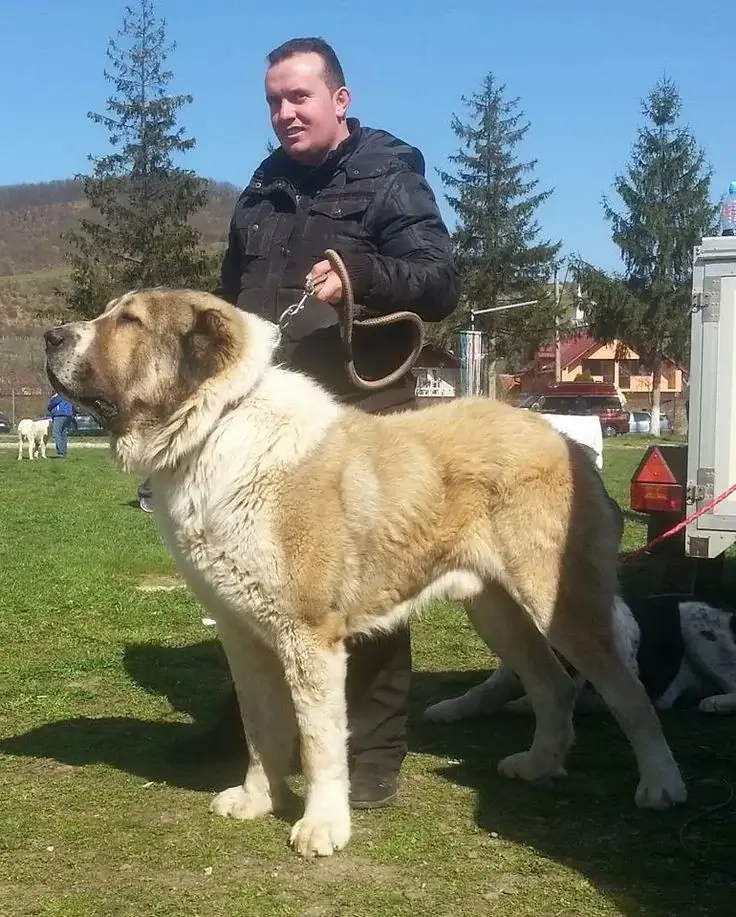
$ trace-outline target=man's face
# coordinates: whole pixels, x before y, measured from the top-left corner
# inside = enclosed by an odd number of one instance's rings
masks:
[[[273,129],[285,152],[298,162],[310,165],[318,164],[348,135],[345,118],[350,99],[346,87],[330,88],[325,80],[327,76],[322,58],[317,53],[298,53],[270,67],[266,72],[265,87]]]

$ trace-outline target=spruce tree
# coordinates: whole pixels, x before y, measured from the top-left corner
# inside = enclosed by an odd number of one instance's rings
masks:
[[[692,252],[703,236],[715,232],[716,207],[710,202],[710,181],[712,173],[691,131],[680,123],[681,101],[679,91],[669,79],[660,80],[641,105],[645,121],[638,134],[626,173],[615,177],[614,186],[622,205],[617,211],[605,197],[603,203],[605,218],[611,222],[613,240],[619,249],[624,263],[624,274],[608,274],[579,259],[574,269],[586,295],[582,303],[593,336],[606,341],[617,340],[634,348],[652,373],[652,433],[659,436],[661,376],[664,357],[680,361],[686,360],[690,326]]]
[[[461,145],[457,153],[451,156],[452,171],[438,171],[449,192],[445,197],[459,220],[453,238],[463,285],[461,305],[433,334],[447,342],[457,330],[470,327],[470,311],[516,301],[539,300],[537,305],[476,317],[475,328],[489,332],[494,342],[494,357],[505,357],[513,364],[521,364],[555,329],[555,304],[547,285],[562,244],[539,240],[538,208],[553,192],[539,190],[539,181],[532,176],[538,161],[521,161],[516,150],[530,129],[517,100],[505,98],[506,86],[498,84],[493,74],[487,74],[480,91],[462,99],[469,115],[466,122],[453,114],[452,129]]]
[[[106,114],[90,112],[87,117],[107,130],[113,152],[98,158],[90,156],[93,168],[90,174],[78,176],[97,219],[81,219],[79,229],[64,236],[70,245],[71,288],[63,294],[71,311],[80,316],[94,316],[110,297],[133,288],[160,285],[195,287],[209,283],[213,260],[199,247],[200,235],[189,223],[190,216],[206,204],[206,181],[176,164],[179,156],[192,149],[195,143],[176,122],[181,109],[192,102],[192,95],[172,95],[168,89],[173,75],[164,65],[175,45],[167,40],[165,20],[156,20],[153,0],[140,0],[135,8],[126,7],[121,28],[106,51],[112,68],[104,73],[115,89],[106,103]]]

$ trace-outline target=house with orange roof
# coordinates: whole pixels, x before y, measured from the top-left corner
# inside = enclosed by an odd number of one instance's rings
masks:
[[[639,355],[631,345],[621,346],[618,340],[608,344],[597,341],[585,333],[581,333],[560,343],[560,381],[571,382],[582,377],[587,380],[605,382],[616,385],[626,396],[629,401],[633,395],[636,402],[648,401],[652,391],[652,373],[648,372]],[[520,378],[522,392],[539,391],[555,379],[555,345],[551,343],[542,346],[536,354],[532,365]],[[662,370],[661,388],[662,396],[677,396],[683,393],[686,381],[686,369],[674,361],[665,358]]]

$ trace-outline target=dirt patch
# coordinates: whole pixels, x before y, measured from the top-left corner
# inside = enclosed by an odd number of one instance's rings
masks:
[[[71,680],[67,682],[68,689],[79,690],[94,691],[100,688],[104,684],[104,679],[98,675],[89,675],[81,678]]]
[[[186,585],[180,577],[172,574],[144,574],[139,576],[136,582],[136,590],[143,592],[156,592],[173,591],[179,589],[185,589]]]
[[[328,885],[340,885],[357,881],[377,885],[385,885],[391,887],[397,887],[405,879],[400,870],[389,865],[376,863],[366,858],[343,853],[337,856],[307,861],[302,866],[304,872],[313,882]],[[289,872],[292,876],[294,872],[293,864],[289,864]]]

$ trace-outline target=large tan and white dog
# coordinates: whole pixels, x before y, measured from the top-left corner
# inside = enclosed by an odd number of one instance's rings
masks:
[[[572,740],[573,683],[553,652],[553,646],[593,683],[614,713],[633,748],[641,774],[635,800],[641,807],[662,808],[684,801],[686,790],[647,694],[617,653],[611,627],[618,533],[597,472],[579,448],[534,414],[478,398],[413,413],[376,417],[342,406],[310,379],[275,365],[278,328],[204,293],[148,289],[115,299],[95,321],[69,324],[46,331],[47,371],[53,386],[98,417],[111,433],[111,448],[121,468],[152,476],[158,522],[182,572],[215,621],[234,677],[250,749],[250,764],[243,784],[218,793],[211,806],[218,814],[246,819],[264,815],[283,803],[296,729],[307,783],[305,811],[290,833],[292,845],[303,855],[328,855],[345,846],[350,836],[345,680],[347,636],[387,630],[436,597],[464,602],[476,630],[521,678],[537,717],[532,746],[499,762],[500,774],[532,781],[560,774]]]

